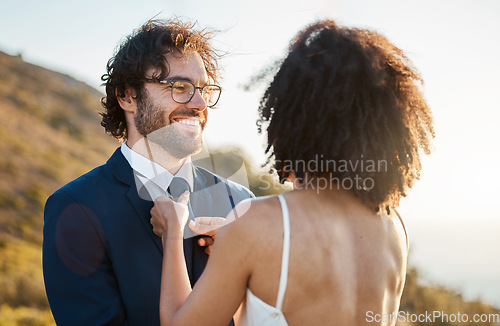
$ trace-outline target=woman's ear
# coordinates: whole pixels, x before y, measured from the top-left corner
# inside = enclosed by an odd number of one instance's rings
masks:
[[[117,91],[115,91],[117,98],[117,100],[121,108],[126,112],[134,114],[136,111],[137,107],[136,94],[135,89],[127,85],[125,87],[124,96],[120,96]]]

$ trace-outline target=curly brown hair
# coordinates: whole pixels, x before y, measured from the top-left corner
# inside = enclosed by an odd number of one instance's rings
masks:
[[[346,179],[371,180],[369,189],[365,186],[357,186],[349,189],[366,204],[378,211],[397,206],[400,199],[420,176],[421,165],[418,148],[423,149],[426,154],[430,153],[430,142],[434,135],[433,122],[430,110],[421,91],[422,79],[402,50],[391,44],[384,36],[372,31],[338,26],[332,19],[315,23],[305,28],[293,39],[286,57],[260,102],[259,133],[266,124],[268,145],[265,153],[269,155],[266,165],[272,164],[283,183],[292,171],[297,178],[328,176],[339,183]],[[351,168],[361,161],[361,167],[364,162],[385,162],[382,169],[341,169],[334,163],[351,162]],[[307,162],[316,161],[316,168],[321,164],[321,169],[312,170],[298,165],[298,161]]]
[[[144,85],[143,80],[148,69],[155,68],[157,74],[151,78],[159,80],[164,79],[169,75],[169,66],[164,55],[173,51],[177,51],[182,54],[188,51],[195,51],[201,56],[209,77],[212,82],[216,83],[220,77],[219,62],[219,53],[209,44],[214,32],[205,30],[194,30],[196,23],[174,19],[170,20],[150,20],[126,38],[120,45],[115,54],[107,63],[107,73],[101,77],[106,89],[106,96],[100,100],[105,110],[99,114],[103,117],[101,123],[107,132],[118,139],[127,139],[127,129],[125,115],[118,102],[117,97],[124,97],[126,87],[132,87],[136,93],[136,100],[140,101],[144,95]]]

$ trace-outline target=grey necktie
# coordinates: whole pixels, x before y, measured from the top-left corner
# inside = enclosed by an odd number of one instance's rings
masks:
[[[168,188],[168,193],[173,197],[174,201],[178,201],[179,196],[183,194],[185,191],[189,191],[189,186],[186,180],[182,178],[178,177],[174,177],[171,182],[169,187]],[[187,226],[184,231],[184,239],[189,238],[195,236],[195,235]],[[188,202],[189,216],[188,220],[192,220],[194,218],[192,209],[190,204]]]
[[[168,193],[173,197],[175,201],[178,201],[179,196],[183,194],[185,191],[189,191],[189,186],[186,180],[182,178],[178,177],[174,177],[171,182],[168,188]]]

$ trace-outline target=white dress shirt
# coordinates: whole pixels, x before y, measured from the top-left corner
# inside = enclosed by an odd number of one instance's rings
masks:
[[[138,191],[139,193],[140,188],[145,187],[153,201],[160,196],[167,196],[167,190],[173,178],[178,177],[185,179],[189,186],[191,193],[193,190],[193,169],[191,159],[189,156],[177,173],[174,175],[160,165],[139,154],[133,150],[124,142],[121,147],[122,153],[134,171],[136,178]]]

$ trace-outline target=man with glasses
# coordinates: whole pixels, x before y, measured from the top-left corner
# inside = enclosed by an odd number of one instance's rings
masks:
[[[62,187],[49,198],[45,207],[43,266],[47,295],[56,323],[63,325],[159,325],[159,302],[162,255],[162,240],[154,234],[149,222],[154,200],[160,196],[177,197],[186,191],[190,191],[189,208],[191,217],[225,217],[238,202],[253,196],[246,188],[224,179],[192,164],[191,156],[199,152],[202,146],[202,133],[207,121],[208,110],[217,104],[221,91],[217,84],[218,76],[217,56],[209,43],[209,34],[194,30],[192,24],[179,21],[149,21],[125,40],[107,66],[107,73],[103,77],[106,87],[106,96],[103,100],[102,125],[108,133],[121,140],[125,140],[105,164]],[[208,258],[205,248],[199,245],[200,238],[186,230],[184,242],[184,253],[192,286],[201,274]],[[205,244],[212,244],[212,238],[201,238]]]

